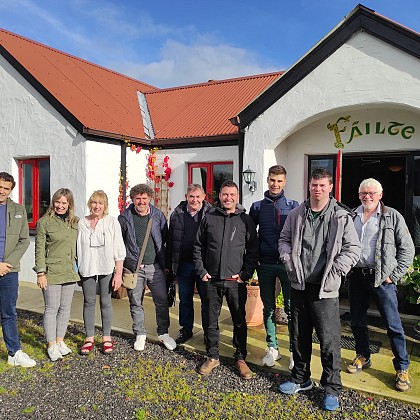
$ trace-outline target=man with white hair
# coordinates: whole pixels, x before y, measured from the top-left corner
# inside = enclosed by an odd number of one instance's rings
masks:
[[[413,242],[403,216],[395,209],[385,206],[381,200],[383,195],[382,185],[376,179],[370,178],[361,182],[359,189],[359,196],[361,204],[356,210],[354,224],[362,246],[362,251],[359,261],[350,274],[349,279],[349,290],[351,321],[351,326],[355,341],[356,357],[347,368],[348,373],[355,374],[371,366],[367,320],[367,313],[370,297],[373,296],[383,319],[385,320],[394,358],[393,363],[396,371],[395,388],[400,391],[406,391],[411,387],[408,374],[409,360],[404,332],[398,310],[397,291],[396,286],[398,282],[406,273],[413,260],[415,250]]]

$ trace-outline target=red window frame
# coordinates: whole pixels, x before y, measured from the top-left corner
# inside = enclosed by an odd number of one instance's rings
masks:
[[[24,159],[18,161],[19,180],[19,203],[24,206],[23,199],[23,165],[32,165],[32,195],[33,193],[32,201],[32,220],[28,222],[29,229],[36,229],[36,224],[39,219],[39,209],[40,205],[39,200],[39,179],[40,175],[39,164],[42,161],[48,161],[50,158],[33,158],[31,159]]]
[[[212,196],[214,188],[214,181],[213,172],[214,166],[221,165],[233,165],[233,161],[219,161],[215,162],[211,162],[189,163],[188,166],[188,184],[192,184],[192,170],[196,168],[207,168],[207,173],[206,186],[204,186],[206,194],[206,200],[213,204],[213,200],[214,201]]]

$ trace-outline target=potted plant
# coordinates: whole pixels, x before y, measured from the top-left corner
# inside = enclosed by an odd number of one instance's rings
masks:
[[[406,299],[412,304],[420,305],[420,255],[415,256],[412,264],[403,278],[401,284],[407,287],[407,294]],[[416,333],[420,334],[420,321],[413,327]]]
[[[246,310],[246,322],[248,326],[260,326],[263,322],[263,304],[260,295],[260,289],[258,283],[258,279],[256,271],[255,271],[251,279],[247,280],[247,298],[245,310]]]

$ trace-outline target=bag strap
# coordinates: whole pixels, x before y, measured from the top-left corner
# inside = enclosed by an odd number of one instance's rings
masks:
[[[144,240],[142,246],[138,262],[136,269],[135,274],[137,274],[140,268],[145,252],[148,241],[150,235],[153,218],[151,217],[148,222],[147,228]]]

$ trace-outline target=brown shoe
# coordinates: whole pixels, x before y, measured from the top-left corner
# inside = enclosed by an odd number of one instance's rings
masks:
[[[245,380],[248,380],[253,378],[253,374],[251,370],[249,368],[244,360],[238,360],[235,362],[235,366],[238,371],[241,378]]]
[[[219,360],[217,359],[208,358],[201,366],[198,372],[199,374],[204,375],[210,375],[214,368],[218,367],[220,364]]]
[[[399,370],[397,371],[396,372],[396,381],[395,386],[398,391],[404,392],[410,389],[411,384],[410,383],[408,372],[407,370]]]

